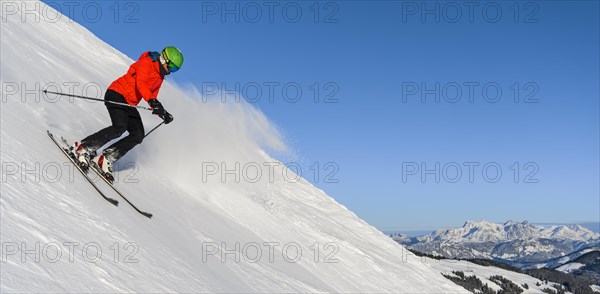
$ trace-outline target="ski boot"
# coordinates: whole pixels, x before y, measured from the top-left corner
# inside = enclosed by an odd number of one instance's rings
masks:
[[[79,142],[77,141],[69,148],[68,152],[71,157],[75,160],[80,168],[86,173],[88,172],[89,167],[90,159],[93,153]]]
[[[92,161],[92,163],[96,169],[101,175],[103,177],[110,183],[113,184],[114,180],[114,178],[112,172],[112,163],[113,163],[109,154],[105,151],[99,155],[95,157]]]

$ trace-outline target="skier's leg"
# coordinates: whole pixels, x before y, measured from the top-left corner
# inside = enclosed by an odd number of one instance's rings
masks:
[[[113,162],[121,158],[130,150],[134,147],[142,142],[144,138],[145,133],[143,124],[140,116],[138,111],[134,108],[130,108],[128,112],[128,121],[127,130],[129,134],[125,137],[107,148],[104,152],[107,157]]]
[[[101,130],[81,140],[81,144],[84,146],[91,152],[96,150],[103,146],[110,141],[119,137],[127,130],[129,117],[129,108],[125,106],[114,105],[112,104],[107,104],[107,108],[111,119],[112,125]],[[108,90],[105,95],[105,100],[125,103],[124,97],[120,94],[112,90]]]

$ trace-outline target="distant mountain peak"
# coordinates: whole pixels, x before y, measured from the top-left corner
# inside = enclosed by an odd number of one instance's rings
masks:
[[[463,227],[476,227],[487,226],[491,224],[493,224],[485,220],[473,221],[475,220],[469,220],[464,223]]]
[[[524,225],[523,226],[529,225],[529,222],[526,220],[524,220],[521,222],[514,220],[509,220],[502,225],[504,226]]]

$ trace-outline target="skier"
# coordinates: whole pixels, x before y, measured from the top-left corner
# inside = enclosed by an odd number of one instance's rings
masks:
[[[113,124],[73,144],[70,150],[85,168],[91,163],[95,165],[109,181],[113,181],[112,170],[112,165],[136,145],[141,143],[145,135],[141,118],[136,108],[104,102]],[[152,113],[159,116],[167,124],[173,121],[173,116],[167,112],[157,98],[162,83],[165,76],[177,71],[181,68],[183,61],[182,53],[176,47],[168,46],[161,53],[150,51],[143,53],[136,62],[131,65],[127,73],[113,82],[106,91],[104,100],[129,104],[133,106],[138,105],[143,97],[152,109]],[[121,136],[127,130],[129,135],[114,143],[92,159],[90,159],[96,151],[110,141]]]

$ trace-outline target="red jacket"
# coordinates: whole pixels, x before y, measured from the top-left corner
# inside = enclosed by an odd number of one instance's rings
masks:
[[[138,105],[142,98],[146,101],[157,98],[161,85],[165,76],[160,74],[160,64],[157,60],[157,54],[154,52],[145,52],[140,56],[138,60],[130,66],[127,73],[113,82],[108,89],[113,90],[123,95],[127,103],[131,105]]]

